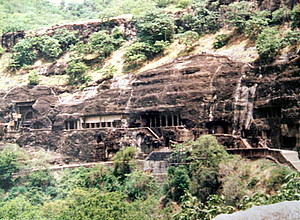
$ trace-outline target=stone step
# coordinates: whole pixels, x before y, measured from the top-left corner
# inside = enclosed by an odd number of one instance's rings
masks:
[[[300,172],[300,160],[298,156],[298,152],[294,151],[285,150],[281,150],[281,153],[286,160],[290,162],[295,169],[299,172]]]

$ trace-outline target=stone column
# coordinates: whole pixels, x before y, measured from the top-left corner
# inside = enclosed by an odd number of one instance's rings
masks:
[[[159,115],[160,125],[161,128],[162,126],[162,117],[163,116]]]

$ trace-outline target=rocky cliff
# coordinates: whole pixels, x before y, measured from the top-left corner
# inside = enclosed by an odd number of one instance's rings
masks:
[[[299,56],[282,64],[258,67],[232,60],[229,57],[205,53],[175,59],[170,63],[151,70],[134,75],[130,74],[116,77],[104,81],[98,86],[85,89],[65,98],[63,90],[43,86],[27,87],[18,87],[2,94],[1,105],[2,125],[9,121],[9,113],[13,107],[13,101],[22,101],[35,100],[33,107],[35,115],[29,128],[24,128],[15,133],[2,134],[4,140],[14,141],[24,147],[40,147],[60,153],[68,160],[94,161],[108,158],[119,149],[126,146],[137,146],[142,154],[150,153],[153,149],[179,142],[196,138],[200,135],[208,133],[240,136],[249,140],[253,147],[259,147],[259,140],[265,140],[264,146],[292,149],[296,147],[299,143]]]

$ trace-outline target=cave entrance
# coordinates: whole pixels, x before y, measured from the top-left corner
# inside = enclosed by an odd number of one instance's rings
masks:
[[[270,106],[272,107],[267,107],[257,108],[254,112],[254,118],[258,119],[261,118],[280,118],[281,116],[281,108],[276,106]]]
[[[180,116],[180,115],[172,113],[167,114],[169,113],[152,112],[148,112],[141,115],[141,119],[140,121],[141,127],[171,127],[183,125],[182,124]]]
[[[78,129],[78,121],[65,121],[65,130],[71,130]]]
[[[33,119],[33,113],[34,112],[30,111],[25,115],[25,121]]]
[[[287,149],[294,149],[296,146],[297,141],[296,137],[293,137],[281,136],[281,144],[282,148]]]
[[[232,126],[228,122],[222,121],[214,121],[206,123],[206,128],[208,129],[208,133],[211,134],[231,134],[232,132]]]

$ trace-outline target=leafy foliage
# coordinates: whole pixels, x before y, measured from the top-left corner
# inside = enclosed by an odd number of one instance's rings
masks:
[[[146,174],[140,171],[135,171],[131,173],[126,175],[126,179],[124,183],[124,192],[127,194],[130,201],[134,201],[138,199],[142,199],[143,200],[147,199],[150,195],[154,195],[158,193],[159,191],[155,180],[153,176],[149,175]]]
[[[33,40],[32,38],[25,38],[16,44],[13,48],[13,53],[11,58],[11,62],[8,69],[15,70],[25,65],[30,65],[36,60],[37,56],[36,52],[34,51]]]
[[[113,157],[114,165],[114,175],[120,178],[121,182],[122,181],[125,179],[126,175],[132,172],[135,165],[135,161],[134,159],[136,155],[137,151],[138,150],[134,147],[128,147],[124,149],[122,149],[116,153],[117,154]]]
[[[194,31],[201,35],[208,33],[212,33],[216,31],[221,27],[220,16],[219,12],[217,11],[212,11],[207,8],[203,6],[201,6],[196,8],[193,12],[186,14],[183,15],[178,21],[180,30],[181,29],[183,29],[183,31]]]
[[[25,159],[26,159],[26,155],[21,149],[16,146],[12,145],[6,145],[0,152],[0,187],[3,189],[8,189],[14,185],[16,179],[12,175],[17,172],[21,169],[22,165],[21,161]]]
[[[230,26],[235,27],[238,33],[241,33],[244,29],[246,26],[246,21],[248,21],[255,10],[254,6],[252,2],[242,1],[238,2],[235,2],[228,5],[229,6],[224,8],[226,8],[226,20],[229,24]]]
[[[86,71],[88,70],[88,66],[83,62],[75,59],[70,62],[69,63],[66,72],[68,75],[69,76],[68,81],[70,85],[75,84],[83,84],[89,81],[90,78],[86,75]]]
[[[262,11],[260,11],[255,13],[250,16],[250,19],[245,22],[245,29],[246,33],[250,38],[254,39],[258,36],[257,35],[261,33],[261,31],[267,27],[270,21],[270,12],[266,10]]]
[[[125,54],[125,59],[124,61],[126,70],[134,69],[142,66],[143,63],[153,58],[157,55],[163,52],[163,50],[167,47],[168,43],[163,41],[157,41],[153,44],[146,42],[140,41],[136,41],[131,44],[127,49],[126,53]]]
[[[137,32],[138,38],[145,42],[148,42],[153,44],[157,41],[171,41],[174,33],[174,21],[171,15],[168,14],[160,10],[155,10],[153,11],[148,11],[144,14],[136,18],[135,21]]]
[[[39,75],[37,71],[33,70],[32,72],[31,70],[28,76],[28,82],[29,80],[28,84],[31,85],[38,85],[40,80],[39,79]]]
[[[286,45],[294,45],[299,42],[300,38],[300,30],[293,30],[295,31],[291,31],[285,34],[283,41],[283,44]]]
[[[279,25],[285,22],[290,21],[291,17],[291,10],[285,6],[281,6],[280,8],[272,12],[272,16],[271,23],[274,24]]]
[[[168,184],[165,187],[165,192],[166,190],[168,194],[167,196],[171,199],[177,202],[181,202],[181,198],[188,190],[189,192],[191,181],[189,175],[188,177],[188,172],[184,167],[180,167],[174,168],[176,167],[170,167],[168,170],[168,174],[169,180]]]
[[[226,205],[225,201],[223,196],[212,195],[208,197],[207,202],[206,204],[201,203],[197,198],[193,196],[189,193],[186,193],[183,197],[182,209],[177,213],[173,216],[175,220],[186,219],[200,219],[207,220],[212,219],[219,214],[229,214],[233,212],[234,208]]]
[[[200,37],[198,33],[194,31],[187,31],[185,32],[177,35],[177,39],[179,40],[179,43],[183,44],[190,47],[191,46],[196,42],[199,38]]]
[[[256,41],[256,47],[260,57],[260,59],[266,62],[267,62],[273,59],[275,55],[277,55],[278,52],[281,47],[282,46],[281,41],[277,36],[278,35],[278,31],[276,29],[272,28],[266,28],[262,33],[258,35],[258,37]]]
[[[291,21],[292,19],[291,27],[292,29],[299,28],[300,28],[300,6],[298,3],[293,9],[291,12]]]
[[[217,35],[215,38],[215,42],[213,43],[213,47],[216,49],[222,48],[222,47],[226,46],[229,40],[229,36],[225,34],[219,34],[221,35]]]

